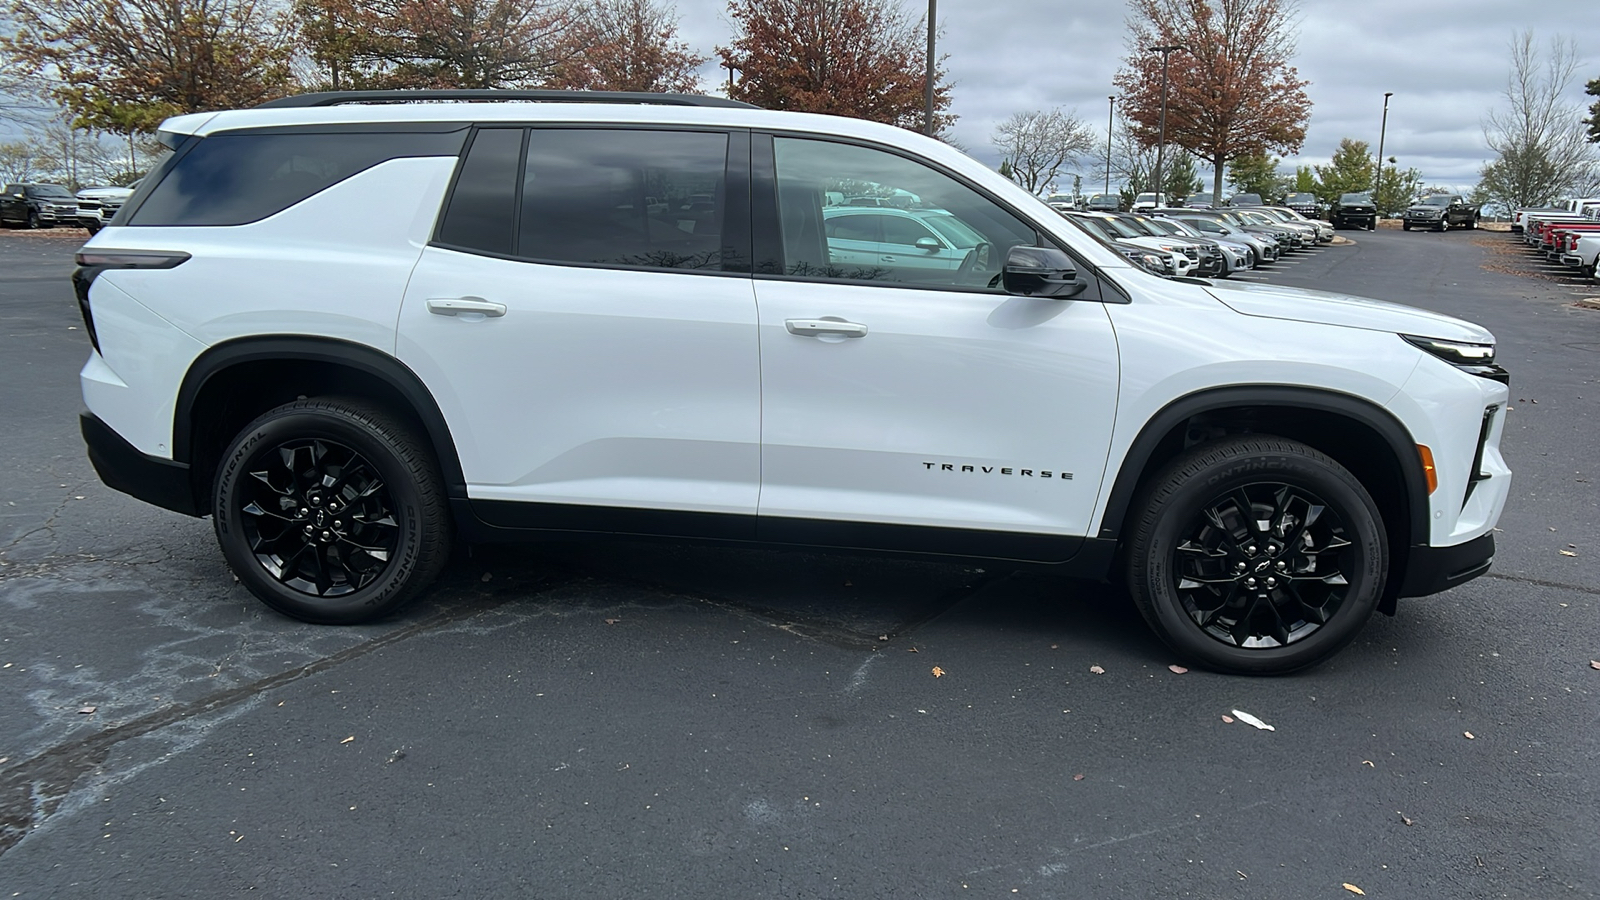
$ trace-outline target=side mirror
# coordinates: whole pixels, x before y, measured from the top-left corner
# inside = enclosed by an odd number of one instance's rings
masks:
[[[1051,247],[1016,246],[1010,249],[1002,269],[1002,286],[1008,294],[1064,299],[1075,296],[1087,289],[1087,283],[1078,280],[1075,266],[1070,256],[1058,249]]]
[[[916,240],[914,245],[917,249],[929,252],[935,252],[943,249],[942,245],[937,239],[930,237],[923,237]]]

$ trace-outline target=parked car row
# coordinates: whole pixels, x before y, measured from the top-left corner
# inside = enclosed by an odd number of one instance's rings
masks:
[[[1226,278],[1235,273],[1277,261],[1282,255],[1332,240],[1333,234],[1330,225],[1306,218],[1287,208],[1263,207],[1234,209],[1158,208],[1131,213],[1103,213],[1058,209],[1059,213],[1088,234],[1106,242],[1142,267],[1161,275]]]
[[[1600,254],[1600,199],[1571,200],[1559,207],[1552,207],[1515,210],[1512,229],[1528,247],[1551,262],[1559,262],[1577,270],[1581,275],[1592,278],[1596,277],[1596,261]]]
[[[92,236],[109,221],[132,194],[139,180],[128,186],[99,186],[82,189],[75,195],[62,185],[49,183],[8,183],[0,191],[0,224],[6,227],[43,228],[80,226],[88,229]]]

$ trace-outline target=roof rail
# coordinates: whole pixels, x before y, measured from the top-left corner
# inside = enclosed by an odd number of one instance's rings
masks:
[[[437,102],[475,102],[512,101],[566,103],[611,103],[751,109],[759,108],[750,104],[725,98],[704,95],[639,92],[483,89],[424,89],[314,92],[285,97],[258,104],[255,109],[324,107],[351,104],[388,104],[424,101]]]

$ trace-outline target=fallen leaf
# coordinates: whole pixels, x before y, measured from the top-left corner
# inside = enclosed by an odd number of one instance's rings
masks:
[[[1370,760],[1362,760],[1362,764],[1375,768],[1375,763]]]
[[[1236,874],[1238,874],[1242,879],[1246,879],[1249,877],[1240,870],[1236,870]]]
[[[405,757],[405,753],[403,749],[395,749],[385,764],[391,764]]]
[[[619,618],[606,618],[604,620],[605,624],[609,625],[613,625],[622,620]]]
[[[80,714],[93,714],[97,708],[96,706],[83,706],[76,711]]]
[[[885,634],[881,634],[878,638],[879,641],[889,641],[889,635]]]
[[[1224,723],[1231,724],[1235,721],[1231,716],[1226,715],[1222,715],[1221,718]]]
[[[1596,670],[1600,670],[1600,661],[1592,660],[1590,662],[1590,667]]]
[[[350,736],[338,742],[341,744],[344,744],[352,742],[355,740],[354,736]]]
[[[1414,824],[1413,820],[1406,816],[1401,812],[1397,811],[1397,815],[1399,815],[1404,825],[1409,827]]]
[[[934,677],[937,678],[942,677],[945,673],[943,669],[938,666],[934,666],[931,671]]]
[[[1231,714],[1240,721],[1262,730],[1275,731],[1275,727],[1266,723],[1260,719],[1249,713],[1235,709]]]
[[[1469,731],[1462,732],[1466,738],[1470,740],[1476,737]]]
[[[1343,883],[1342,887],[1346,890],[1357,895],[1365,896],[1365,892],[1355,885],[1348,883]]]
[[[1182,666],[1174,664],[1168,666],[1169,670],[1176,674],[1186,674],[1189,670]]]
[[[914,646],[908,648],[906,652],[917,653],[921,652]]]
[[[0,757],[0,764],[3,764],[9,761],[10,757]]]
[[[1579,555],[1575,552],[1570,550],[1562,549],[1558,551],[1561,555],[1569,557],[1576,557]]]
[[[1089,670],[1091,673],[1099,675],[1100,674],[1104,674],[1105,670],[1101,666],[1097,665],[1092,665]]]
[[[1085,775],[1081,774],[1076,774],[1072,777],[1074,781],[1081,781],[1085,779]]]

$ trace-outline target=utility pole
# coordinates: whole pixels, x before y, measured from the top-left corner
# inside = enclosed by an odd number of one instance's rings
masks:
[[[1162,179],[1163,175],[1168,85],[1168,64],[1171,53],[1175,51],[1187,51],[1187,48],[1180,45],[1165,45],[1146,48],[1147,52],[1160,52],[1163,58],[1161,101],[1159,132],[1158,153],[1154,179],[1158,205],[1164,205],[1164,198],[1162,192]]]
[[[1114,112],[1115,96],[1111,94],[1108,98],[1108,126],[1106,160],[1105,193],[1109,195],[1109,188],[1112,159],[1112,135],[1114,124]]]
[[[1394,92],[1385,92],[1382,119],[1380,130],[1380,141],[1377,160],[1377,169],[1374,181],[1375,189],[1374,199],[1376,203],[1381,201],[1381,182],[1383,171],[1383,151],[1386,128],[1387,111],[1390,98]]]
[[[931,137],[935,135],[934,116],[935,45],[936,29],[936,0],[928,0],[926,68],[925,81],[925,134]]]

